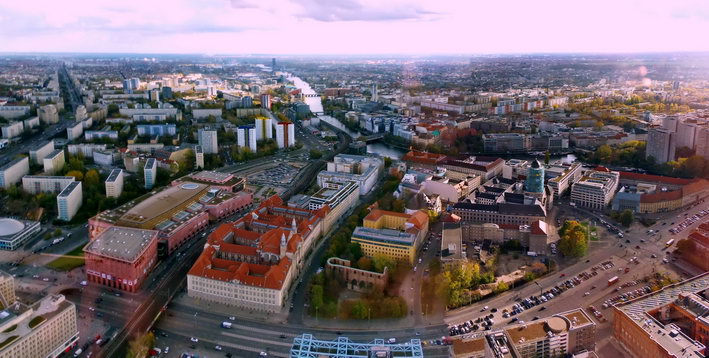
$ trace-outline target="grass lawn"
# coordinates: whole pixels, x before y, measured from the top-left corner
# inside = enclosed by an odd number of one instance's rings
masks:
[[[47,267],[62,271],[69,271],[77,267],[83,266],[85,262],[83,248],[83,246],[81,246],[68,253],[63,257],[61,257],[49,263]]]

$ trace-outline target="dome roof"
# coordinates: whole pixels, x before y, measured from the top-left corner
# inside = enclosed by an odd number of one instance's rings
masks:
[[[11,236],[16,234],[22,231],[26,227],[23,223],[17,220],[9,218],[0,218],[0,236]]]
[[[535,159],[531,164],[531,167],[536,169],[541,168],[541,163],[537,160],[539,159]]]

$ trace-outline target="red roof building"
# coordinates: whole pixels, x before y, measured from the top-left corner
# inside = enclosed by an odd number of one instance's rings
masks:
[[[313,244],[322,234],[323,220],[329,211],[327,206],[315,211],[285,206],[280,197],[274,196],[262,202],[258,208],[235,222],[222,224],[209,236],[203,252],[188,273],[188,292],[190,296],[245,308],[277,312],[283,307],[290,284],[302,269],[304,259]]]

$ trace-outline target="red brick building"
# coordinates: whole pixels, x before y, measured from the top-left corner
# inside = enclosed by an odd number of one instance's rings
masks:
[[[136,292],[157,261],[157,253],[158,231],[119,227],[110,227],[97,236],[84,248],[85,256],[87,277],[88,281],[130,292]]]

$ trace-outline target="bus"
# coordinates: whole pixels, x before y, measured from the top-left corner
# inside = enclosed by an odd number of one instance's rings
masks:
[[[670,247],[674,242],[675,241],[674,239],[670,239],[670,240],[666,242],[666,247]]]

